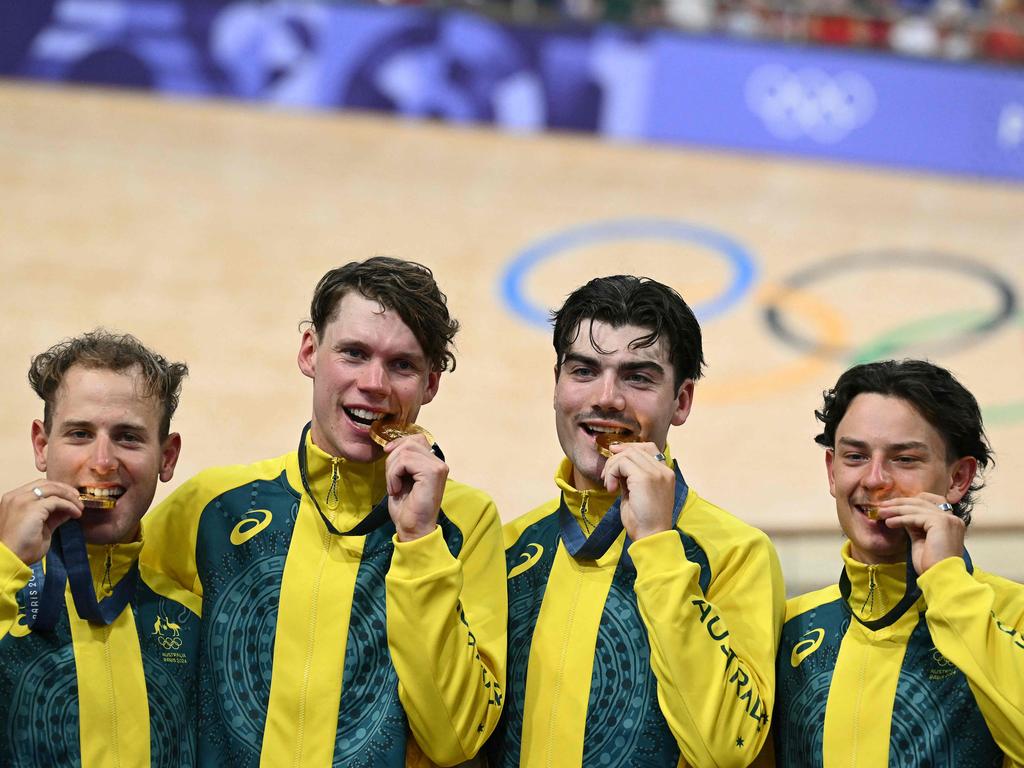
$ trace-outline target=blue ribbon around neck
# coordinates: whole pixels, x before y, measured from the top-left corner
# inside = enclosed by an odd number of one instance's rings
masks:
[[[110,595],[97,601],[84,536],[77,520],[68,520],[54,532],[60,535],[60,545],[71,588],[73,600],[79,616],[95,624],[109,625],[120,615],[134,595],[139,578],[138,559],[134,560],[129,570],[114,587]]]
[[[65,587],[67,580],[67,575],[56,541],[51,537],[51,550],[47,557],[45,571],[42,560],[31,565],[32,574],[23,592],[25,611],[25,625],[32,631],[52,631],[61,614]]]
[[[106,598],[97,601],[83,533],[78,520],[68,520],[53,531],[50,549],[46,556],[45,572],[42,561],[32,564],[32,576],[23,591],[25,607],[25,623],[32,631],[52,631],[60,617],[63,606],[65,585],[70,583],[73,601],[79,616],[95,624],[109,625],[119,616],[134,596],[139,577],[138,561],[136,560]]]
[[[870,630],[877,631],[892,625],[902,617],[917,601],[922,593],[917,581],[917,575],[913,562],[912,543],[908,536],[906,555],[906,574],[905,591],[900,601],[889,611],[883,616],[873,620],[868,620],[860,618],[851,606],[849,611],[855,620]],[[842,598],[848,605],[852,592],[852,584],[844,564],[839,581],[839,586]],[[973,564],[968,552],[964,548],[963,555],[967,572],[973,574]]]

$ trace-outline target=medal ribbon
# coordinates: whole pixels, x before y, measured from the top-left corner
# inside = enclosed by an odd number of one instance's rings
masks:
[[[41,561],[32,565],[32,576],[24,589],[26,612],[26,626],[35,631],[51,631],[61,615],[65,585],[70,582],[73,600],[79,616],[95,624],[109,625],[119,616],[134,595],[139,577],[138,560],[134,561],[130,569],[114,588],[110,596],[98,601],[94,587],[83,533],[78,520],[68,520],[53,531],[50,549],[46,556],[46,572]]]
[[[60,552],[60,548],[55,539],[51,537],[51,548],[46,558],[46,570],[44,571],[42,560],[31,565],[32,575],[24,590],[25,624],[31,631],[52,631],[61,613],[67,576]]]
[[[568,508],[563,491],[558,512],[561,538],[569,554],[578,560],[596,560],[605,554],[623,530],[621,519],[621,495],[616,500],[589,536],[585,536],[579,524]],[[682,475],[677,462],[672,462],[676,478],[674,503],[672,517],[672,527],[676,527],[679,515],[688,493],[688,487]],[[627,535],[623,549],[622,560],[631,565],[628,551],[631,541]]]
[[[361,536],[366,535],[387,523],[390,518],[388,510],[388,497],[385,493],[383,498],[374,505],[369,515],[347,531],[341,531],[336,528],[324,513],[311,489],[308,478],[308,466],[306,444],[306,437],[312,425],[309,421],[302,430],[298,451],[298,459],[301,482],[306,493],[312,501],[327,529],[332,535],[349,536]],[[430,449],[443,461],[445,457],[436,442]]]
[[[906,582],[905,593],[899,602],[888,612],[882,617],[872,620],[862,620],[851,607],[850,612],[857,621],[869,630],[875,631],[892,625],[913,606],[921,595],[921,590],[917,583],[917,574],[913,564],[912,551],[912,545],[908,536],[907,544],[906,567]],[[844,565],[839,581],[840,592],[845,602],[849,605],[849,600],[852,593],[852,585]],[[965,549],[963,556],[968,573],[973,573],[973,565],[969,555]]]
[[[129,570],[118,582],[108,597],[98,601],[89,564],[85,540],[78,520],[71,519],[55,530],[54,535],[59,537],[59,543],[71,588],[72,595],[78,615],[92,623],[106,626],[112,623],[121,613],[134,595],[139,578],[138,559],[134,560]]]

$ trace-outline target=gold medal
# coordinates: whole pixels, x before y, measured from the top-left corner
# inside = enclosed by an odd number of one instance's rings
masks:
[[[877,507],[867,507],[867,517],[871,520],[879,520],[879,511]]]
[[[79,497],[85,507],[93,509],[113,509],[117,500],[110,497],[100,497],[82,493]]]
[[[617,444],[637,442],[642,442],[643,440],[639,435],[628,433],[606,433],[602,432],[597,434],[595,438],[599,453],[607,458],[611,458],[614,454],[610,451],[610,447]]]
[[[425,436],[429,444],[434,445],[434,440],[431,434],[424,428],[414,423],[401,421],[394,419],[377,419],[370,427],[370,436],[376,443],[383,447],[394,440],[410,435],[421,434]]]

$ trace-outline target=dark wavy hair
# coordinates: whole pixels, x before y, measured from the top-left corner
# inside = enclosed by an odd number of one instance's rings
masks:
[[[35,392],[44,402],[44,428],[48,434],[51,428],[56,395],[68,370],[76,364],[91,369],[102,369],[120,373],[137,367],[141,377],[144,396],[157,398],[163,407],[159,430],[159,440],[164,441],[169,433],[171,420],[178,405],[183,378],[189,373],[185,363],[173,363],[144,346],[137,338],[129,334],[115,334],[101,328],[73,338],[64,340],[32,359],[28,375],[29,382]]]
[[[824,392],[824,402],[821,409],[815,411],[815,416],[823,425],[823,430],[814,441],[827,448],[834,448],[836,429],[854,398],[859,394],[870,393],[900,398],[912,406],[940,435],[945,443],[947,463],[969,456],[977,459],[979,470],[966,494],[954,507],[955,514],[969,524],[974,504],[973,494],[985,486],[981,472],[994,464],[994,456],[984,429],[981,411],[975,397],[947,370],[926,361],[909,359],[900,361],[890,360],[857,365],[843,373],[833,388]]]
[[[447,306],[447,297],[440,290],[430,269],[418,263],[384,256],[376,256],[361,262],[351,262],[326,273],[315,288],[309,315],[318,340],[322,340],[324,330],[337,315],[341,300],[350,291],[357,291],[366,298],[378,302],[382,307],[397,312],[418,341],[433,369],[437,371],[455,370],[456,362],[452,347],[454,338],[459,329],[459,322],[450,316]]]
[[[551,319],[554,325],[553,342],[556,353],[556,371],[560,370],[566,354],[581,332],[582,322],[588,319],[607,323],[614,327],[633,325],[647,329],[648,333],[631,343],[632,348],[653,347],[662,337],[666,340],[670,360],[673,366],[676,390],[688,379],[697,380],[702,376],[704,364],[701,329],[692,310],[675,290],[650,278],[627,275],[616,275],[593,279],[570,294],[560,309],[551,313]],[[591,326],[590,341],[598,351],[603,353],[594,340]]]

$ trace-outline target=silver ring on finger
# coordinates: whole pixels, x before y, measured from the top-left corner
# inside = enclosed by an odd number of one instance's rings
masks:
[[[37,486],[32,488],[33,494],[39,499],[43,499],[45,496],[44,492]]]
[[[654,459],[660,463],[664,463],[666,459],[665,453],[659,452],[658,453],[654,455]]]
[[[940,510],[948,513],[953,511],[953,505],[947,501],[945,501],[937,505]]]

